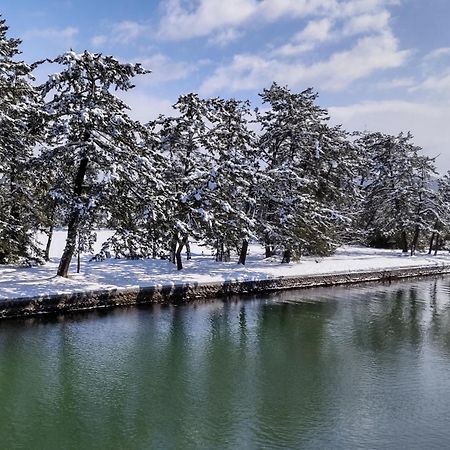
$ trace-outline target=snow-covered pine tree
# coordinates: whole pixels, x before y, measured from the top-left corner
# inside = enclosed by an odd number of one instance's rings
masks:
[[[450,236],[450,174],[449,172],[437,179],[437,188],[435,208],[435,214],[436,220],[432,229],[429,244],[429,255],[434,251],[435,256],[440,248],[441,250],[445,242],[449,240]]]
[[[255,226],[257,179],[259,168],[259,156],[257,152],[255,133],[249,129],[248,122],[252,117],[249,102],[244,102],[233,99],[224,100],[219,98],[208,100],[208,106],[211,112],[211,123],[206,135],[205,149],[209,152],[211,168],[207,185],[204,190],[207,194],[208,209],[212,212],[211,224],[205,240],[216,249],[216,261],[227,260],[231,247],[239,252],[239,263],[245,264],[248,249],[249,239],[255,235]]]
[[[414,255],[420,242],[421,237],[425,238],[434,232],[439,227],[439,223],[442,217],[442,206],[439,196],[439,192],[435,185],[435,178],[437,174],[434,162],[434,159],[421,155],[413,155],[411,162],[413,169],[413,173],[411,191],[411,208],[412,214],[408,224],[411,231],[412,238],[410,247],[411,255]]]
[[[29,262],[41,254],[34,240],[34,234],[37,217],[33,191],[33,181],[31,160],[33,155],[33,148],[39,138],[40,122],[42,118],[42,107],[41,98],[37,90],[31,85],[32,75],[32,67],[16,58],[20,53],[19,47],[21,40],[7,37],[8,27],[0,15],[0,263]]]
[[[141,125],[130,119],[127,113],[128,108],[123,101],[113,94],[112,90],[130,90],[133,86],[131,79],[137,75],[148,73],[140,64],[122,64],[112,57],[86,52],[79,54],[69,51],[47,62],[63,66],[62,72],[53,74],[40,88],[47,99],[46,110],[49,116],[48,139],[51,144],[42,151],[41,159],[56,175],[55,179],[61,183],[52,189],[53,195],[67,212],[68,233],[65,247],[57,272],[59,276],[67,277],[71,260],[76,250],[77,239],[80,228],[89,223],[94,224],[93,216],[107,206],[116,193],[114,187],[118,179],[133,186],[139,173],[140,162],[138,137]]]
[[[212,218],[208,206],[207,197],[209,193],[208,182],[211,176],[211,159],[209,153],[206,149],[206,137],[208,125],[213,119],[210,115],[207,101],[199,98],[197,94],[191,93],[180,97],[174,107],[178,114],[176,117],[160,117],[157,122],[148,126],[158,129],[160,152],[164,157],[165,164],[161,175],[166,184],[165,218],[164,222],[169,238],[168,246],[172,261],[177,264],[177,269],[182,270],[182,252],[191,236],[195,239],[203,239],[207,230],[211,225]]]
[[[103,259],[109,257],[136,259],[141,258],[155,258],[162,255],[167,247],[167,196],[166,183],[161,178],[166,162],[163,156],[159,152],[159,142],[153,129],[149,127],[143,129],[143,139],[139,148],[139,173],[134,173],[135,182],[130,185],[129,180],[116,180],[114,187],[115,194],[108,203],[108,209],[105,215],[105,225],[115,230],[114,235],[106,241],[100,253],[95,257]]]
[[[258,112],[258,117],[262,130],[260,141],[261,154],[265,167],[259,184],[261,188],[260,231],[261,240],[269,246],[274,246],[283,250],[283,262],[289,262],[292,257],[298,258],[303,254],[330,254],[339,243],[339,230],[350,221],[345,213],[346,207],[358,190],[354,182],[359,164],[358,154],[353,145],[348,141],[346,133],[339,127],[330,127],[327,123],[329,117],[327,111],[314,104],[318,95],[309,89],[297,94],[275,83],[269,89],[265,89],[261,95],[263,103],[268,104],[270,109],[262,113]]]
[[[365,199],[361,218],[362,228],[366,230],[369,245],[380,246],[398,245],[405,253],[409,251],[409,243],[412,238],[409,224],[414,214],[413,209],[414,190],[413,192],[414,163],[417,159],[419,148],[413,144],[411,134],[400,134],[396,136],[376,132],[363,134],[356,142],[365,151],[368,168],[368,174],[363,187]]]

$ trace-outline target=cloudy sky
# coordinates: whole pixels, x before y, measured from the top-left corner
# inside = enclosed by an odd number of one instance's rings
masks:
[[[447,23],[450,16],[450,0],[120,0],[2,0],[0,11],[10,26],[10,34],[23,40],[23,58],[29,62],[46,57],[52,57],[70,48],[111,54],[125,61],[140,61],[154,73],[138,81],[135,89],[126,96],[136,118],[147,120],[159,113],[170,113],[171,106],[180,94],[193,91],[205,96],[248,98],[258,107],[258,92],[275,80],[298,92],[310,86],[320,93],[319,104],[329,109],[334,123],[341,123],[349,130],[377,130],[393,133],[410,130],[428,155],[439,156],[437,161],[440,171],[450,170],[450,28]]]

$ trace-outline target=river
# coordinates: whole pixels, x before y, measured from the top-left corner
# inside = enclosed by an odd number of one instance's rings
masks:
[[[0,323],[0,449],[143,449],[332,448],[427,449],[450,448],[450,277],[346,287],[321,288],[176,306],[158,306],[122,309],[25,320],[5,320]]]

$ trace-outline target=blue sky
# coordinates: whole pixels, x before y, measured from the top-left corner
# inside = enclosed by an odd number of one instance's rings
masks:
[[[121,60],[142,62],[154,72],[144,79],[138,80],[136,88],[125,96],[133,111],[134,116],[145,121],[160,113],[170,113],[171,106],[180,94],[194,91],[205,97],[214,96],[248,98],[257,106],[259,92],[274,80],[297,91],[313,86],[319,93],[319,104],[329,109],[333,122],[343,124],[348,130],[365,129],[396,133],[409,130],[415,135],[415,141],[430,156],[440,155],[436,163],[441,171],[450,170],[450,28],[447,23],[450,16],[450,0],[129,0],[123,1],[107,0],[3,0],[0,10],[10,27],[10,35],[22,38],[23,58],[29,62],[46,57],[53,57],[69,48],[112,54]]]

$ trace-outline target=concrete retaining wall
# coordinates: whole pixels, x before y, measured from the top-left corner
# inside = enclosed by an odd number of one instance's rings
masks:
[[[310,276],[283,277],[264,280],[246,281],[232,281],[203,284],[194,283],[178,284],[167,286],[144,287],[135,289],[118,289],[81,292],[67,294],[0,300],[0,318],[22,317],[52,313],[58,313],[118,306],[155,303],[184,303],[196,300],[203,300],[217,298],[236,294],[241,295],[253,293],[260,293],[280,290],[356,283],[374,281],[389,281],[401,278],[450,274],[450,266],[440,266],[407,267],[388,270],[325,274]]]

